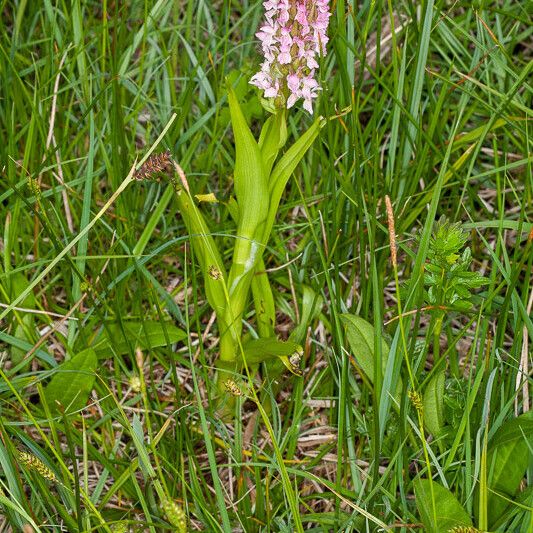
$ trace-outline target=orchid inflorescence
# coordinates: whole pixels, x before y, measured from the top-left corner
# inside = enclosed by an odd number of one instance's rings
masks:
[[[265,11],[265,22],[256,35],[261,40],[264,59],[260,70],[249,82],[264,91],[264,98],[273,98],[279,107],[291,108],[300,98],[304,100],[303,106],[309,113],[313,114],[313,101],[318,95],[320,87],[315,78],[315,73],[318,66],[317,57],[326,55],[326,45],[328,41],[327,31],[330,13],[328,0],[265,0],[263,4]]]

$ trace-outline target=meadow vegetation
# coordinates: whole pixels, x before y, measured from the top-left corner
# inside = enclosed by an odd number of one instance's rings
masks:
[[[235,259],[244,214],[256,214],[259,189],[243,189],[236,120],[257,140],[269,114],[251,80],[262,59],[256,33],[264,12],[258,0],[71,0],[0,0],[0,531],[357,532],[533,532],[533,418],[531,412],[533,322],[532,3],[518,0],[332,1],[327,55],[321,58],[313,117],[297,102],[270,137],[287,135],[267,157],[271,172],[306,132],[313,132],[286,179],[262,255],[230,315],[213,303],[233,296],[220,288]],[[232,338],[230,366],[222,358],[231,316],[240,318]]]

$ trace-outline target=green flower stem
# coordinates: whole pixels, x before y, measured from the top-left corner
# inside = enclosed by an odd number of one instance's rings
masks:
[[[264,260],[261,258],[258,264],[252,280],[251,286],[256,314],[257,329],[260,337],[267,338],[275,336],[275,303],[271,287],[265,267]]]

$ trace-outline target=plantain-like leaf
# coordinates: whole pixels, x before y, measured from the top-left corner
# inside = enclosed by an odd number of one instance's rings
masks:
[[[354,357],[357,363],[371,383],[373,383],[375,366],[374,361],[374,338],[376,334],[373,326],[365,320],[358,316],[350,314],[342,314],[341,319],[346,329],[346,336]],[[389,346],[382,337],[381,339],[382,368],[384,369],[389,355]],[[396,397],[401,393],[402,385],[401,380],[399,380],[395,395]]]
[[[32,339],[27,334],[32,331],[34,327],[34,319],[32,313],[25,313],[17,311],[17,316],[20,320],[16,325],[14,333],[14,337],[22,341],[26,341],[32,343]],[[28,287],[29,283],[25,276],[21,272],[10,274],[9,281],[11,298],[14,299]],[[13,366],[19,365],[25,357],[26,351],[12,344],[11,349],[11,359]],[[18,305],[23,308],[35,308],[36,302],[33,292],[30,292],[26,298]],[[27,367],[26,363],[22,366]]]
[[[487,497],[487,515],[489,528],[493,527],[503,516],[507,511],[512,509],[512,502],[515,501],[520,484],[532,459],[533,439],[533,413],[529,412],[502,424],[490,442],[487,453],[488,492]],[[479,505],[474,505],[477,513]]]
[[[423,402],[424,423],[428,431],[436,437],[440,434],[444,426],[444,399],[445,377],[445,371],[440,371],[434,375],[428,384],[424,393]]]
[[[447,533],[452,529],[456,527],[468,527],[472,526],[472,520],[455,496],[446,488],[435,481],[431,482],[427,479],[419,479],[414,481],[414,486],[416,503],[424,529],[428,533]],[[431,489],[433,489],[433,499],[432,493]]]
[[[98,360],[95,351],[91,348],[79,352],[69,360],[56,367],[53,377],[44,390],[44,397],[52,413],[58,413],[59,404],[64,408],[66,413],[72,413],[84,408],[95,381],[95,372],[98,365]]]
[[[96,343],[93,347],[97,356],[99,359],[110,358],[113,354],[122,355],[129,353],[131,349],[139,348],[146,350],[163,346],[167,346],[168,341],[171,344],[181,341],[187,337],[186,332],[172,324],[155,321],[124,321],[121,326],[119,323],[110,323],[103,330]]]

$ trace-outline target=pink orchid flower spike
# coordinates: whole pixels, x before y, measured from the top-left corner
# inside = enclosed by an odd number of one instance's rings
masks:
[[[315,76],[318,65],[317,57],[326,55],[326,47],[328,40],[327,32],[330,15],[330,0],[267,0],[262,3],[265,10],[265,20],[256,35],[261,42],[264,59],[259,72],[252,77],[250,83],[262,90],[264,97],[274,99],[277,106],[289,108],[301,99],[304,101],[303,108],[313,114],[313,100],[317,98],[320,88]]]

